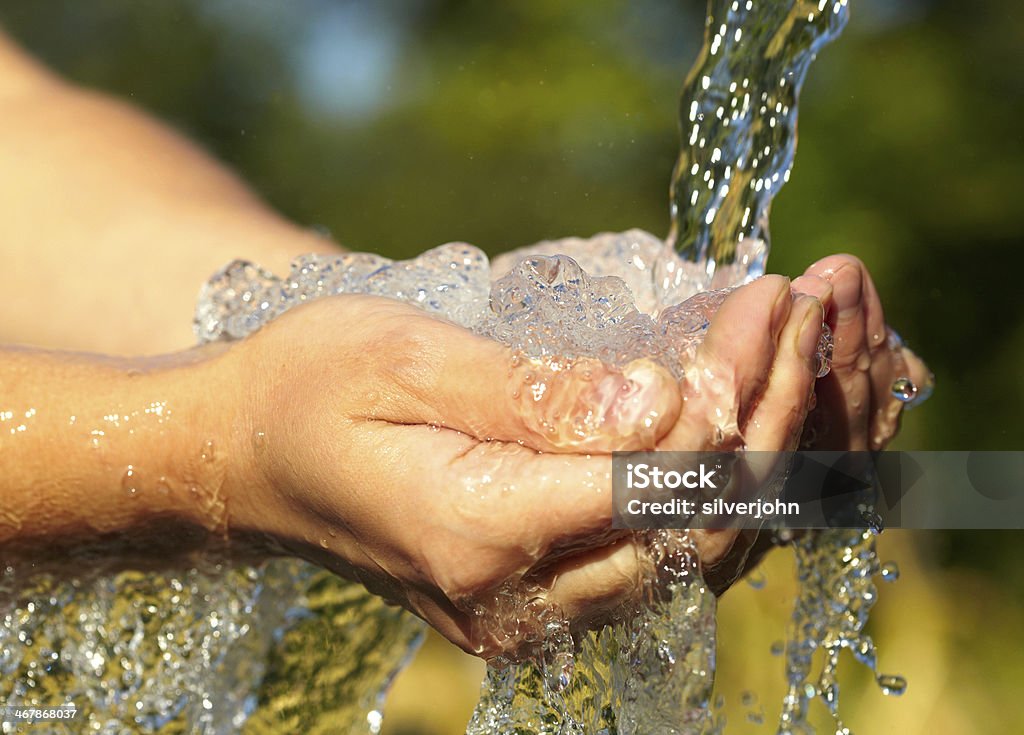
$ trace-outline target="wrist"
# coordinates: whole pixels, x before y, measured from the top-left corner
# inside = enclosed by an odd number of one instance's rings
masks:
[[[130,463],[133,483],[128,483],[128,466],[122,479],[122,488],[129,497],[139,496],[148,515],[168,513],[177,520],[213,535],[225,538],[229,530],[231,494],[241,479],[239,470],[247,465],[237,445],[237,425],[243,418],[240,411],[239,386],[244,384],[231,369],[231,363],[224,359],[229,348],[218,343],[151,361],[144,361],[141,374],[138,366],[128,367],[123,393],[148,410],[162,414],[159,421],[151,423],[125,438],[116,451],[121,464]]]
[[[231,417],[224,411],[226,391],[215,370],[211,353],[190,352],[156,361],[115,361],[95,356],[5,349],[0,364],[0,383],[6,403],[0,430],[0,492],[4,513],[0,514],[0,543],[48,548],[105,539],[128,543],[150,556],[194,547],[225,531]]]

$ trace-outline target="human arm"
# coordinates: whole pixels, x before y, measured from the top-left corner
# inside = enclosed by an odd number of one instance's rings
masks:
[[[298,255],[336,248],[323,238],[284,219],[259,200],[239,179],[192,143],[121,101],[65,83],[20,51],[0,33],[0,238],[5,289],[4,315],[0,322],[0,343],[18,343],[128,355],[157,354],[192,346],[191,319],[199,286],[216,270],[234,258],[247,258],[277,272],[286,272],[289,261]]]

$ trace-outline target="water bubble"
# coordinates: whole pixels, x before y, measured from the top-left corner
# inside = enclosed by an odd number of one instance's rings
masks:
[[[876,680],[878,685],[885,696],[901,696],[906,690],[907,686],[907,682],[905,678],[898,675],[878,675]]]
[[[887,582],[893,582],[899,579],[900,571],[896,562],[891,561],[884,564],[881,568],[881,575],[883,580]]]
[[[549,689],[554,692],[561,692],[570,685],[574,669],[574,656],[570,653],[562,652],[555,655],[546,668],[546,673],[547,677],[546,682]]]
[[[831,369],[834,351],[834,340],[832,332],[829,326],[823,323],[821,334],[815,355],[816,365],[816,377],[821,378],[827,376]]]
[[[912,402],[918,393],[918,388],[908,377],[900,377],[895,380],[891,387],[891,393],[894,398],[903,403],[908,403]]]

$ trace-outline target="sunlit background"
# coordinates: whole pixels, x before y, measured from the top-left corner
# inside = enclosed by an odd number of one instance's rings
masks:
[[[0,25],[62,73],[83,84],[123,96],[198,140],[294,220],[323,228],[347,247],[404,258],[446,241],[467,240],[492,253],[547,238],[640,226],[662,236],[667,230],[667,185],[677,148],[676,93],[700,42],[704,3],[692,0],[518,0],[514,2],[305,0],[267,1],[0,0]],[[909,449],[1024,449],[1024,323],[1019,286],[1024,140],[1024,7],[1016,0],[853,0],[851,25],[812,67],[801,101],[799,148],[793,177],[773,209],[771,270],[794,276],[823,254],[849,250],[865,260],[874,274],[890,321],[936,371],[937,393],[924,408],[907,416],[898,447]],[[902,579],[884,588],[872,624],[884,672],[906,674],[910,688],[901,699],[886,699],[850,659],[840,700],[855,733],[1006,733],[1023,731],[1024,536],[1016,532],[889,532],[882,535],[883,556],[900,562]],[[768,650],[784,633],[793,590],[789,552],[779,552],[766,564],[767,586],[759,591],[742,583],[722,599],[719,685],[732,732],[769,732],[751,720],[776,718],[783,687],[783,661]],[[399,678],[384,727],[391,734],[458,733],[474,705],[481,666],[432,637],[415,665]]]

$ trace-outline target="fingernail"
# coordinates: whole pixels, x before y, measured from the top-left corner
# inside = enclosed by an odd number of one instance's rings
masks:
[[[862,309],[862,283],[860,278],[841,277],[848,274],[852,266],[848,264],[843,264],[836,269],[830,279],[833,287],[833,298],[837,312],[837,319],[845,321],[856,315]]]
[[[823,319],[823,310],[820,302],[812,297],[802,296],[797,303],[804,302],[810,306],[801,307],[807,309],[800,326],[797,338],[797,349],[801,357],[808,361],[815,357],[821,333],[821,327]]]
[[[833,285],[828,281],[823,278],[808,276],[803,276],[793,281],[793,291],[794,295],[806,295],[814,297],[821,303],[823,308],[827,313],[829,306],[833,300]]]
[[[771,321],[771,326],[773,338],[777,338],[789,315],[793,301],[793,296],[790,289],[791,283],[789,279],[785,278],[773,303]]]

